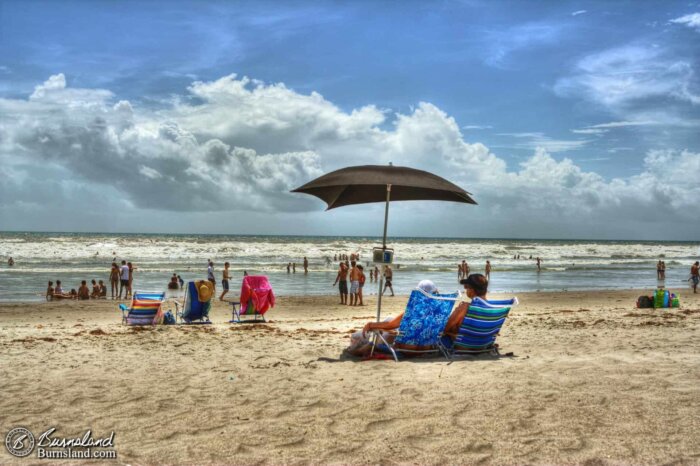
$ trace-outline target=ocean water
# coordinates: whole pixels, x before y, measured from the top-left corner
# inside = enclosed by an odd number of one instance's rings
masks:
[[[30,301],[43,299],[48,280],[62,280],[64,289],[77,288],[81,280],[101,279],[108,283],[110,265],[113,259],[131,261],[135,266],[134,289],[164,290],[172,273],[178,273],[186,280],[206,278],[207,259],[214,260],[218,280],[225,261],[232,263],[232,295],[237,295],[243,273],[267,275],[277,295],[330,295],[338,291],[332,286],[337,270],[334,254],[359,252],[364,265],[371,260],[371,250],[380,243],[379,238],[359,237],[313,237],[265,236],[104,234],[34,233],[0,233],[0,301]],[[472,272],[483,272],[486,260],[490,260],[493,266],[490,290],[502,292],[604,289],[653,288],[657,286],[655,263],[660,259],[665,260],[667,268],[665,285],[669,287],[686,287],[691,263],[700,258],[700,242],[575,241],[431,238],[390,238],[389,245],[395,249],[394,288],[396,293],[406,294],[422,279],[431,279],[443,290],[457,290],[457,263],[468,260]],[[369,282],[369,269],[365,269],[368,276],[364,294],[377,294],[376,284]],[[286,273],[286,264],[296,262],[297,274]],[[302,264],[304,255],[309,258],[309,275],[304,274]],[[535,257],[542,258],[542,271],[537,273]],[[14,267],[8,267],[7,260],[11,255],[15,261]]]

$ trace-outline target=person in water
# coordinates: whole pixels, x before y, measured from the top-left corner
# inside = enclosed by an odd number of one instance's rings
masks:
[[[85,280],[81,280],[81,285],[78,290],[77,294],[77,298],[81,300],[86,300],[90,299],[90,291]]]
[[[48,286],[47,288],[45,297],[47,301],[49,301],[53,300],[54,294],[54,290],[53,283],[52,281],[48,281]]]

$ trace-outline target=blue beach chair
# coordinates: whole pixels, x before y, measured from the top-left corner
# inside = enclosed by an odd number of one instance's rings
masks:
[[[165,296],[165,292],[150,292],[136,291],[133,295],[131,305],[119,304],[119,308],[122,313],[122,322],[127,325],[151,325],[156,324],[158,315]]]
[[[445,294],[429,294],[420,289],[414,289],[411,294],[398,330],[394,332],[396,336],[392,344],[388,343],[380,331],[372,331],[374,338],[373,347],[369,357],[372,357],[378,338],[383,343],[377,346],[379,350],[388,351],[392,354],[394,360],[398,362],[398,353],[415,354],[426,353],[424,354],[440,352],[439,339],[444,330],[455,303],[459,297],[459,293]],[[404,345],[418,346],[429,348],[424,350],[412,350],[400,348]]]
[[[203,296],[197,288],[209,283],[203,280],[198,282],[190,281],[186,286],[183,304],[175,302],[176,310],[176,319],[179,319],[182,323],[189,324],[211,324],[209,317],[211,306],[212,293],[208,296]],[[179,309],[182,305],[182,310]]]
[[[456,355],[465,354],[480,354],[485,353],[498,354],[498,346],[495,341],[512,307],[518,304],[517,298],[506,300],[485,300],[478,298],[474,298],[471,303],[459,329],[457,336],[453,342],[446,337],[441,340],[445,355],[450,359]]]

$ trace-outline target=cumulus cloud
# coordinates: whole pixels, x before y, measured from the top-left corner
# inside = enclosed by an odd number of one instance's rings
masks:
[[[63,203],[94,198],[104,211],[188,212],[236,210],[253,218],[260,213],[317,212],[320,202],[288,191],[327,171],[349,165],[388,162],[420,168],[442,175],[473,192],[480,205],[478,226],[465,217],[451,220],[452,228],[470,228],[470,234],[497,234],[485,226],[522,225],[517,233],[545,235],[552,225],[574,229],[581,236],[626,219],[630,226],[660,210],[668,220],[693,228],[700,210],[697,200],[700,195],[700,154],[689,151],[653,151],[647,154],[637,176],[608,180],[597,173],[585,171],[571,159],[555,157],[556,151],[573,151],[589,140],[554,140],[540,133],[516,133],[509,136],[534,151],[532,156],[513,168],[482,143],[467,143],[456,120],[431,103],[421,102],[408,113],[393,114],[370,105],[346,112],[317,93],[301,94],[281,84],[266,84],[232,75],[210,82],[195,82],[168,107],[154,110],[117,99],[108,90],[72,89],[61,74],[38,86],[27,99],[0,99],[0,212],[30,212],[34,217]],[[444,220],[442,210],[417,208],[426,218],[416,227],[416,234],[432,234],[422,229]],[[607,130],[630,122],[620,120],[586,128]],[[407,212],[403,206],[393,212]],[[276,231],[288,232],[281,225]]]

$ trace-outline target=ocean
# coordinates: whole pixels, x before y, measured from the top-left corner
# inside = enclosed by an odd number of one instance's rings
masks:
[[[65,289],[77,288],[81,280],[102,279],[108,284],[112,259],[131,261],[135,266],[134,289],[163,290],[174,272],[186,280],[206,278],[207,260],[214,261],[218,280],[225,261],[230,261],[233,276],[229,298],[238,293],[243,273],[267,275],[277,295],[331,295],[338,291],[332,286],[337,268],[336,254],[359,252],[363,266],[370,262],[372,248],[380,244],[380,238],[362,237],[325,237],[143,234],[29,233],[0,233],[0,301],[42,301],[48,280],[61,280]],[[417,238],[390,238],[389,246],[395,250],[394,287],[397,294],[407,294],[421,279],[431,279],[444,291],[457,289],[457,263],[465,259],[473,272],[483,273],[486,259],[492,262],[491,292],[550,291],[601,289],[652,289],[657,286],[656,263],[659,259],[666,261],[666,287],[688,287],[689,266],[700,257],[700,242],[671,242]],[[369,268],[365,294],[377,294],[376,284],[369,282]],[[304,255],[309,259],[309,274],[304,275],[302,264]],[[286,273],[288,262],[296,262],[296,273]],[[535,257],[542,258],[542,271],[537,273]],[[7,265],[10,255],[15,261],[13,268]]]

